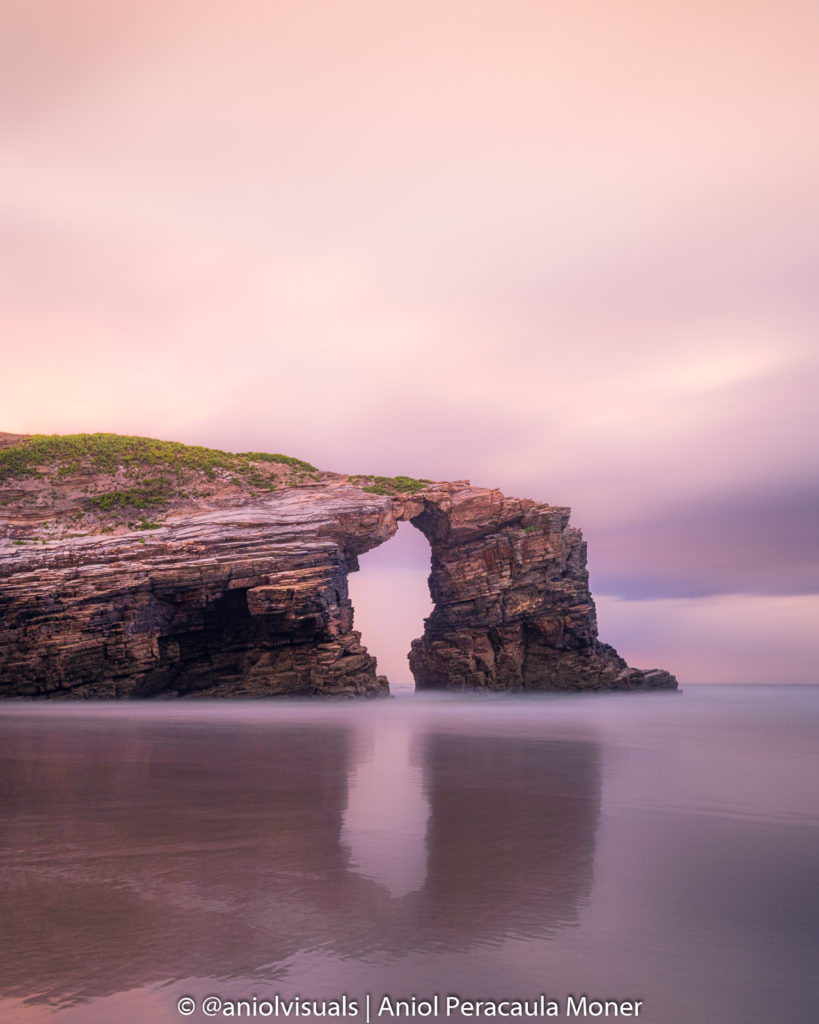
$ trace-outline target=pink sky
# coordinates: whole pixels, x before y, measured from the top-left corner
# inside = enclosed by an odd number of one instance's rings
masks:
[[[0,321],[5,385],[0,396],[0,429],[31,432],[113,430],[234,448],[286,451],[330,469],[459,478],[571,507],[590,544],[592,583],[601,600],[601,634],[629,656],[677,669],[683,680],[759,678],[816,682],[819,561],[816,536],[819,285],[819,8],[812,2],[486,2],[189,2],[111,4],[102,0],[0,0],[0,62],[3,96],[0,174]],[[420,632],[420,602],[399,622],[362,596],[357,622],[392,675],[401,676],[409,640]],[[424,557],[397,544],[378,573],[406,573]]]

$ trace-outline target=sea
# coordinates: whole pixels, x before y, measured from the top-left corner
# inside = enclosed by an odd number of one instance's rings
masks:
[[[170,1024],[178,1021],[324,1019],[356,1021],[637,1020],[644,1024],[804,1024],[819,1018],[819,686],[701,686],[674,693],[499,695],[418,693],[399,685],[393,698],[373,701],[187,701],[144,703],[6,702],[0,706],[0,1020],[5,1024]]]

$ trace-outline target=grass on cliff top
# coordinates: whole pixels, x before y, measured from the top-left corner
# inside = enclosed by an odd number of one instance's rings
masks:
[[[228,473],[230,485],[250,488],[249,494],[275,490],[278,482],[300,487],[307,479],[317,479],[317,468],[307,462],[284,454],[260,452],[231,453],[221,450],[143,437],[103,433],[62,435],[33,435],[0,450],[0,482],[13,477],[40,478],[51,482],[51,501],[55,496],[55,475],[62,479],[91,470],[112,475],[122,470],[125,475],[116,481],[118,488],[94,494],[85,486],[84,510],[118,520],[127,509],[159,511],[180,497],[188,497],[187,487],[196,490],[197,482],[190,474],[211,479]],[[400,475],[392,477],[359,474],[349,478],[366,492],[383,495],[417,494],[433,481]],[[272,472],[271,464],[283,465],[288,471],[283,477]]]
[[[260,452],[231,453],[220,450],[135,436],[99,433],[64,435],[34,435],[12,446],[0,450],[0,480],[13,476],[39,476],[39,467],[56,465],[61,476],[79,472],[88,466],[111,474],[119,469],[149,467],[173,472],[178,478],[186,470],[200,471],[212,478],[216,469],[223,469],[247,477],[254,476],[254,463],[279,463],[304,473],[316,472],[316,467],[307,462],[286,455]]]
[[[360,485],[365,480],[373,482],[361,488],[366,492],[387,495],[403,494],[407,493],[412,494],[417,493],[433,482],[429,479],[400,476],[391,477],[358,475],[352,478],[353,482]]]
[[[285,479],[291,486],[299,486],[307,476],[315,480],[316,468],[307,462],[282,454],[259,452],[231,453],[220,450],[135,436],[99,433],[67,435],[34,435],[11,446],[0,449],[0,482],[10,477],[55,478],[69,478],[73,475],[90,470],[105,474],[125,473],[124,486],[87,497],[86,508],[108,517],[116,516],[126,509],[147,510],[167,506],[176,498],[189,496],[183,488],[191,484],[196,488],[196,477],[215,478],[217,469],[231,474],[230,484],[269,491],[275,490],[277,478],[270,470],[270,464],[282,464],[289,472]]]

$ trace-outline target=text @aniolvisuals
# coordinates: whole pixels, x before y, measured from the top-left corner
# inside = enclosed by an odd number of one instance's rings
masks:
[[[344,1018],[356,1020],[361,1024],[372,1024],[377,1020],[420,1018],[425,1019],[480,1020],[492,1018],[566,1018],[573,1019],[639,1018],[644,1008],[644,1001],[637,999],[609,999],[583,994],[569,994],[563,998],[553,998],[543,994],[527,998],[475,999],[453,994],[414,995],[398,998],[385,994],[376,996],[370,993],[354,997],[344,994],[334,998],[306,998],[298,995],[285,997],[275,993],[268,997],[255,995],[247,998],[226,998],[212,994],[199,999],[186,995],[178,999],[177,1010],[182,1017],[228,1018]]]

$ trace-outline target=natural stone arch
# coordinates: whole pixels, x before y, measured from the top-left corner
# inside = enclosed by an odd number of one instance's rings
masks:
[[[405,519],[423,532],[431,546],[430,589],[434,605],[421,637],[413,642],[409,665],[419,688],[549,689],[676,688],[676,680],[666,672],[631,670],[612,648],[599,643],[581,533],[569,525],[569,509],[504,497],[500,491],[471,487],[465,482],[431,484],[411,495],[371,493],[349,477],[301,488],[240,505],[173,517],[151,535],[100,536],[68,548],[22,548],[0,560],[0,694],[7,696],[120,697],[175,696],[378,695],[389,691],[355,629],[346,576],[358,568],[357,556],[389,539]]]

